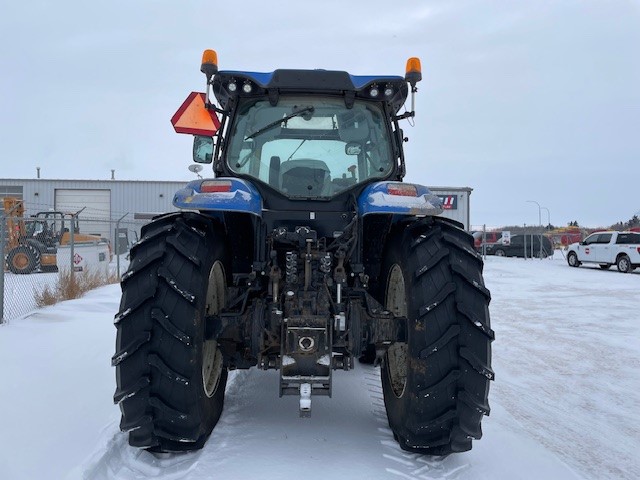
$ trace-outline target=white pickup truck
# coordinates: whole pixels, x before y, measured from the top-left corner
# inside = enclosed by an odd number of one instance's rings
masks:
[[[591,234],[581,242],[572,244],[567,247],[567,261],[570,266],[577,267],[584,263],[591,263],[598,264],[602,269],[607,269],[615,264],[620,272],[627,273],[640,266],[640,233],[632,232],[603,231]]]

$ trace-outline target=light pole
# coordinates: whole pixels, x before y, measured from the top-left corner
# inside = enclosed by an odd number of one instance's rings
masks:
[[[533,200],[527,200],[527,202],[534,203],[538,206],[539,221],[538,224],[541,228],[542,227],[541,220],[541,208],[542,208],[538,202]],[[542,256],[542,233],[540,233],[540,259]],[[534,241],[532,241],[531,246],[532,257],[533,259],[533,242]],[[533,236],[532,234],[532,239],[533,240]],[[525,254],[526,256],[526,251]]]
[[[550,212],[548,208],[546,207],[541,207],[541,209],[546,210],[547,214],[547,220],[548,218],[547,225],[547,229],[550,228],[551,225],[550,220]]]
[[[542,226],[541,221],[541,208],[542,208],[538,202],[533,200],[528,200],[525,202],[534,203],[538,206],[539,220],[539,221],[538,225]]]

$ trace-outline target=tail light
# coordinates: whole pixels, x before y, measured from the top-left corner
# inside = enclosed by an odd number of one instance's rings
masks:
[[[201,192],[206,193],[231,192],[232,182],[228,180],[207,180],[202,182],[201,187]]]
[[[416,186],[411,184],[388,184],[387,187],[387,193],[391,195],[400,196],[417,197],[418,195]]]

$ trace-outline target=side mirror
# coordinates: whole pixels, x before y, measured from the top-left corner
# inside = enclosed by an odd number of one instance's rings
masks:
[[[362,152],[362,146],[360,143],[354,142],[349,142],[345,144],[345,154],[348,155],[360,155]]]
[[[207,164],[212,163],[213,155],[214,144],[213,137],[196,135],[194,136],[193,153],[193,161],[197,163],[202,163]]]

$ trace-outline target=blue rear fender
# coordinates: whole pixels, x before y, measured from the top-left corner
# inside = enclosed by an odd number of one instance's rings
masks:
[[[261,195],[252,183],[245,180],[232,177],[219,177],[214,179],[201,179],[189,182],[185,187],[176,192],[173,199],[173,204],[176,208],[189,210],[231,212],[240,212],[249,213],[261,217],[263,203]]]
[[[358,200],[358,209],[360,217],[370,214],[389,214],[419,216],[434,216],[443,212],[442,201],[426,187],[418,184],[390,181],[383,181],[370,184],[360,194]]]

